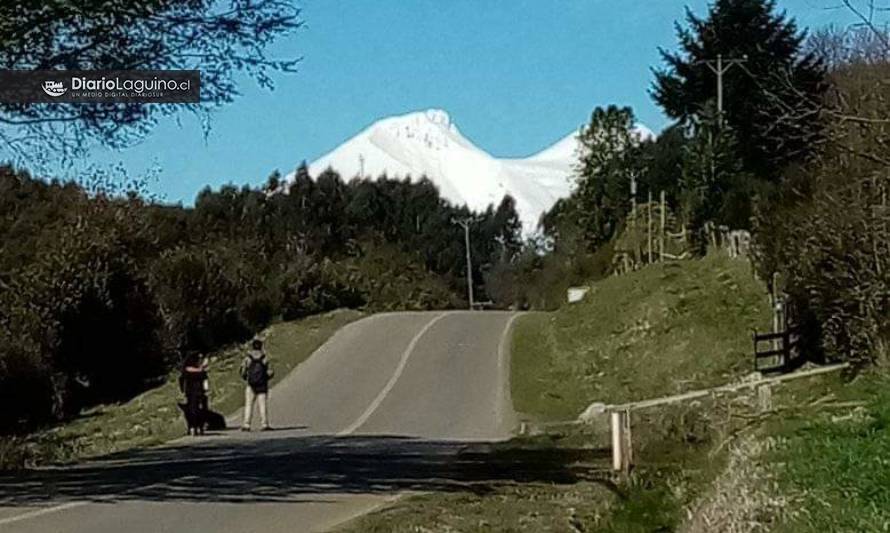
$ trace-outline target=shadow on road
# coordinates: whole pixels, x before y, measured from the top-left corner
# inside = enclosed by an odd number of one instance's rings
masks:
[[[389,493],[405,490],[428,491],[470,490],[479,493],[488,492],[503,484],[536,482],[570,484],[583,480],[606,480],[602,469],[590,464],[604,465],[605,450],[575,449],[531,449],[476,442],[437,441],[395,436],[308,436],[285,430],[278,432],[234,438],[220,434],[192,443],[168,446],[111,457],[103,461],[67,468],[35,470],[0,476],[0,506],[40,505],[50,501],[86,500],[112,503],[124,500],[245,503],[293,501],[308,494]]]

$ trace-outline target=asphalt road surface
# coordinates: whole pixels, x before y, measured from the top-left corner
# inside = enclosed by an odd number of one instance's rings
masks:
[[[245,433],[229,430],[201,437],[180,439],[165,446],[65,468],[42,469],[0,478],[0,532],[47,532],[132,533],[165,531],[250,532],[293,532],[325,530],[384,505],[401,495],[419,491],[451,490],[479,480],[507,479],[516,473],[485,458],[485,442],[507,438],[514,426],[508,386],[509,329],[515,314],[498,312],[438,312],[379,314],[346,326],[271,391],[272,432]],[[237,426],[240,415],[230,418],[230,426]]]

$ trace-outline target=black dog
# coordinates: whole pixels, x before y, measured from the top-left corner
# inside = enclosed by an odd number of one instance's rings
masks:
[[[204,413],[195,402],[190,402],[186,403],[177,403],[178,407],[182,410],[187,426],[187,431],[189,435],[200,435],[204,433],[205,426]]]
[[[179,403],[177,404],[182,411],[185,418],[189,435],[203,435],[205,430],[214,431],[221,431],[226,429],[227,425],[225,417],[219,413],[199,406],[196,408],[190,408],[188,403]]]
[[[208,409],[204,411],[204,420],[206,429],[210,431],[221,431],[226,429],[227,425],[225,417],[219,413]]]

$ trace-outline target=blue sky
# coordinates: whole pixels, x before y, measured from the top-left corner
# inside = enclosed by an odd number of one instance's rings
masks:
[[[613,103],[632,106],[641,122],[658,131],[668,122],[647,94],[652,78],[650,67],[660,65],[657,47],[675,48],[674,21],[683,17],[685,4],[699,14],[706,10],[705,0],[448,0],[386,0],[370,1],[302,0],[306,27],[276,47],[277,54],[304,57],[299,74],[277,76],[274,92],[264,91],[245,81],[240,98],[214,115],[210,137],[204,140],[199,122],[187,114],[161,123],[142,144],[119,151],[96,149],[94,161],[101,165],[121,162],[132,174],[156,167],[159,172],[150,189],[168,201],[190,204],[203,185],[262,183],[273,170],[290,171],[302,160],[313,160],[381,117],[432,107],[446,109],[465,136],[495,156],[522,156],[534,153],[579,127],[595,106]],[[829,9],[837,0],[780,0],[779,5],[806,27],[851,22],[845,12]]]

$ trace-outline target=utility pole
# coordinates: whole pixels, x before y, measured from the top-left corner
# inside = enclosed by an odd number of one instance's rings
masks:
[[[717,94],[718,122],[721,128],[723,124],[723,107],[724,96],[723,77],[733,66],[742,64],[748,61],[747,54],[739,58],[724,59],[722,54],[718,54],[716,60],[702,60],[697,62],[697,64],[704,64],[710,68],[717,76]]]
[[[363,154],[360,154],[359,156],[360,170],[359,177],[363,179],[365,177],[364,166],[364,162],[365,162]]]
[[[636,197],[637,187],[636,176],[636,172],[632,171],[630,175],[630,187],[631,205],[631,223],[634,228],[636,225],[636,213],[637,209]]]
[[[665,239],[666,217],[666,198],[665,191],[661,189],[660,196],[660,222],[659,245],[659,261],[664,263],[665,257]]]
[[[473,284],[470,239],[470,226],[473,221],[473,217],[467,217],[460,219],[452,219],[452,222],[464,228],[466,253],[467,275],[467,285],[469,305],[469,309],[473,311],[474,305]]]
[[[649,264],[653,263],[653,248],[652,225],[652,204],[653,202],[651,189],[648,193],[647,214],[647,236],[648,244],[647,248],[648,252],[647,255]]]

